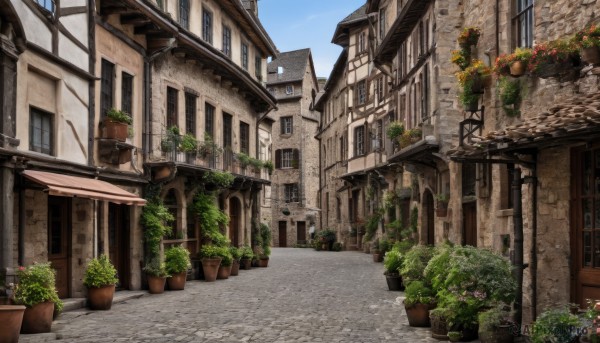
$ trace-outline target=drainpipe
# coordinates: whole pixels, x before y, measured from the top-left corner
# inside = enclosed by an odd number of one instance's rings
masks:
[[[18,175],[19,184],[18,191],[19,210],[18,237],[18,263],[20,266],[24,266],[25,253],[25,217],[25,205],[24,186],[23,177],[20,175]]]
[[[512,184],[513,208],[514,243],[513,271],[517,285],[514,307],[515,312],[514,317],[515,322],[520,329],[522,322],[522,312],[523,290],[523,271],[524,267],[523,246],[523,222],[522,211],[521,168],[515,168]]]
[[[530,268],[532,293],[532,320],[535,321],[537,317],[537,214],[538,192],[537,188],[538,184],[537,173],[537,156],[534,154],[534,162],[531,169],[531,183],[533,188],[532,193],[532,240]]]
[[[91,80],[87,82],[89,83],[88,96],[89,99],[88,106],[88,165],[94,165],[94,140],[96,124],[95,123],[95,84],[96,80]],[[95,75],[96,58],[95,43],[95,22],[96,0],[90,0],[88,8],[88,36],[89,60],[88,58],[89,66],[88,66],[90,74]]]
[[[319,211],[319,227],[322,227],[323,221],[323,211],[322,196],[323,184],[322,179],[324,174],[323,169],[322,153],[321,148],[321,137],[320,135],[316,138],[318,142],[319,162],[319,186],[318,197],[319,201],[318,202],[321,208],[321,211]],[[318,124],[321,126],[322,124],[323,123]],[[320,132],[322,132],[321,129]],[[339,226],[338,229],[339,231]]]

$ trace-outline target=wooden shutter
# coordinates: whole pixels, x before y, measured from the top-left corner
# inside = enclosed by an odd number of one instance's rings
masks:
[[[300,168],[299,167],[299,149],[293,149],[293,154],[292,167],[296,169]]]
[[[282,168],[281,167],[282,151],[283,150],[278,149],[275,153],[275,167],[278,169]]]

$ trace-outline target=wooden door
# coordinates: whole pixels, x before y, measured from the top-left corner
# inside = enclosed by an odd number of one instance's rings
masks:
[[[423,222],[425,225],[425,231],[427,235],[427,241],[426,239],[428,245],[435,245],[435,233],[434,222],[435,218],[434,201],[432,193],[428,189],[424,194],[424,213],[425,217],[423,218]]]
[[[285,221],[279,221],[279,247],[287,247],[287,222]]]
[[[468,203],[463,203],[463,231],[462,235],[463,237],[462,241],[463,245],[477,246],[477,217],[476,202],[472,202]]]
[[[571,177],[571,237],[573,253],[574,286],[571,300],[585,307],[585,299],[600,299],[600,148],[596,146],[595,148],[574,150],[572,154],[571,166],[572,170]]]
[[[130,267],[129,263],[130,259],[129,247],[130,249],[129,238],[129,206],[110,203],[109,206],[108,230],[109,240],[109,258],[117,270],[118,278],[119,278],[118,289],[129,289],[129,274]]]
[[[306,222],[304,221],[298,221],[297,224],[297,243],[300,244],[305,244],[306,242]]]
[[[56,287],[60,298],[66,298],[70,296],[70,265],[69,261],[70,249],[70,205],[70,199],[65,197],[58,197],[48,196],[48,260],[56,271]]]
[[[239,245],[239,235],[241,211],[241,206],[240,202],[238,198],[230,198],[229,209],[230,218],[229,225],[229,237],[233,246],[238,247]]]

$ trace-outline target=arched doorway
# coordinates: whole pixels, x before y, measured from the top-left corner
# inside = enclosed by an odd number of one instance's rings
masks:
[[[426,233],[426,243],[429,245],[435,245],[435,239],[434,216],[435,213],[434,208],[434,199],[432,194],[430,190],[425,190],[423,196],[422,209],[423,207],[422,223],[423,227],[421,232]]]
[[[233,246],[238,247],[240,239],[239,240],[240,230],[240,225],[242,221],[241,204],[239,198],[234,197],[229,200],[229,214],[230,218],[229,225],[229,237]]]

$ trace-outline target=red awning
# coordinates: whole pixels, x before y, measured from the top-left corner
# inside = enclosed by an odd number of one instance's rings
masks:
[[[48,187],[48,193],[51,195],[69,197],[79,197],[111,202],[121,204],[144,206],[147,201],[135,195],[107,182],[99,180],[60,174],[30,170],[24,170],[22,175],[38,183]]]

